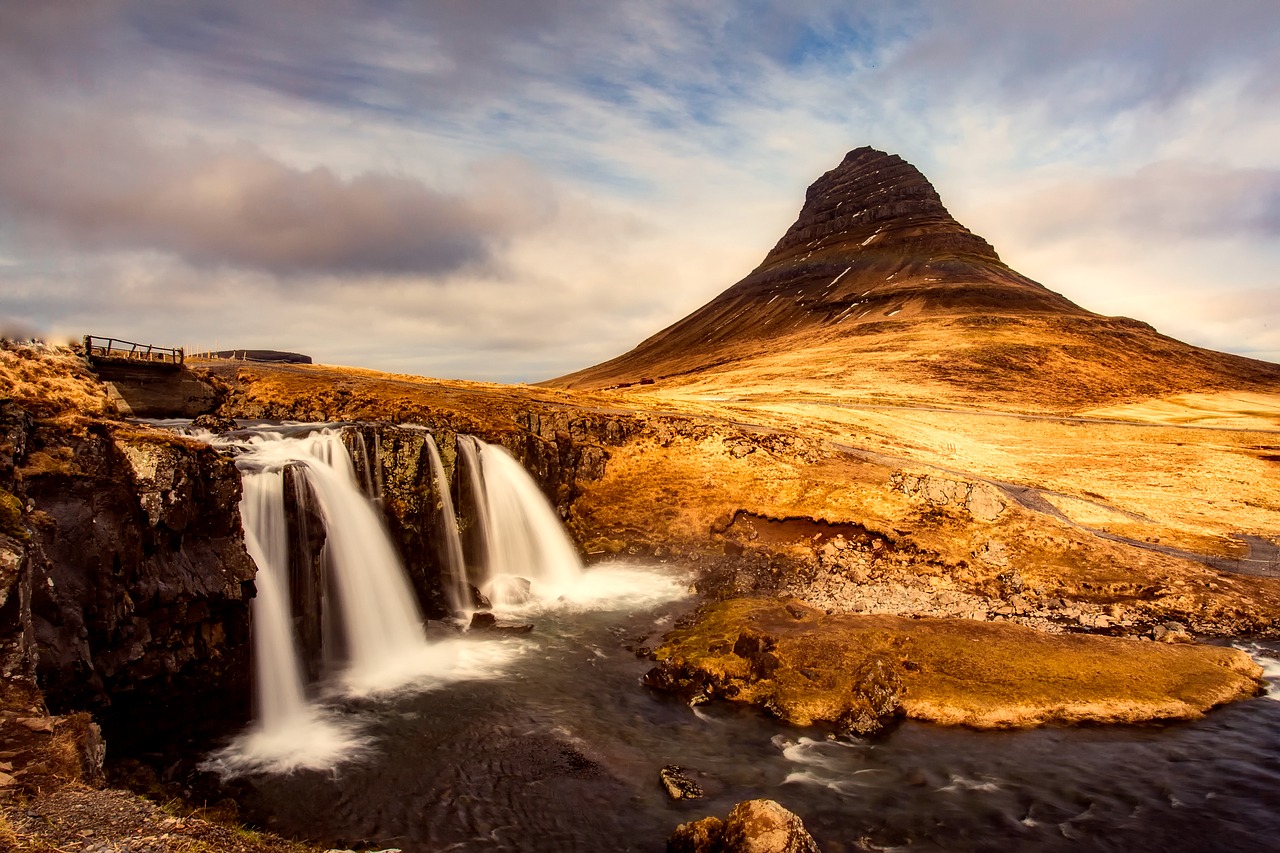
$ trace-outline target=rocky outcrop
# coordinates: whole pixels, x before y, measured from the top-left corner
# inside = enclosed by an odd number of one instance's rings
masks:
[[[896,471],[891,475],[890,484],[892,488],[910,497],[916,497],[938,507],[951,507],[964,510],[976,520],[984,522],[995,522],[1005,510],[1007,502],[999,489],[989,483],[957,480],[936,475],[918,474],[905,471]]]
[[[916,619],[824,613],[801,603],[761,599],[738,599],[706,605],[690,623],[669,633],[654,655],[657,664],[644,678],[650,688],[677,694],[692,703],[719,699],[756,706],[788,723],[804,727],[823,722],[849,734],[864,736],[882,731],[898,717],[983,728],[1031,726],[1052,722],[1136,722],[1165,719],[1194,719],[1218,705],[1257,694],[1262,670],[1238,649],[1072,634],[1051,635],[1021,626],[954,619]]]
[[[15,486],[24,500],[24,522],[31,533],[18,585],[20,594],[29,589],[29,609],[6,613],[6,626],[32,637],[40,684],[51,709],[93,709],[119,747],[124,749],[170,725],[180,729],[199,718],[234,725],[248,713],[248,601],[252,597],[254,568],[243,547],[238,510],[239,480],[232,463],[207,447],[155,430],[98,422],[70,431],[42,425],[13,457]]]
[[[933,186],[920,171],[899,156],[864,147],[849,152],[838,166],[822,175],[808,189],[800,215],[761,264],[766,267],[795,255],[853,242],[883,250],[889,247],[927,257],[962,255],[998,263],[999,258],[989,243],[960,225],[947,211]]]
[[[679,825],[668,840],[667,848],[670,853],[818,853],[819,848],[799,817],[775,801],[768,799],[756,799],[738,803],[723,821],[714,816]]]

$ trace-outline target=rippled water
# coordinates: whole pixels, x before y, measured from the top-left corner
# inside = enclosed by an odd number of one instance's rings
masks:
[[[363,755],[334,769],[241,779],[239,795],[250,815],[272,828],[337,846],[375,846],[419,850],[660,851],[676,824],[709,814],[725,815],[734,802],[753,797],[772,797],[801,815],[826,853],[866,846],[914,851],[1049,850],[1197,851],[1279,849],[1280,838],[1280,702],[1263,697],[1215,711],[1202,722],[1145,727],[1044,728],[1030,731],[985,733],[908,723],[876,741],[829,740],[824,732],[785,729],[756,714],[720,705],[691,709],[649,693],[638,681],[650,664],[625,649],[640,638],[659,635],[693,602],[680,594],[685,578],[667,568],[614,568],[594,569],[601,582],[584,587],[577,599],[517,614],[537,627],[526,636],[469,635],[463,643],[502,644],[505,665],[482,677],[381,701],[346,700],[331,710],[360,727],[367,748]],[[668,763],[691,769],[709,796],[694,802],[672,802],[658,785],[658,770]],[[1275,654],[1275,647],[1256,647],[1255,654]]]

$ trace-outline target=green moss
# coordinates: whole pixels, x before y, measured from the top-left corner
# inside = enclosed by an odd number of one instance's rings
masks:
[[[16,495],[4,490],[0,490],[0,533],[21,541],[27,541],[31,535],[22,523],[23,503]]]

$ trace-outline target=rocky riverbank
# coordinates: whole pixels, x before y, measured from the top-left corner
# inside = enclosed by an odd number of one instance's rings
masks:
[[[1048,723],[1124,723],[1197,718],[1215,706],[1261,692],[1261,669],[1243,652],[1229,648],[1064,634],[1052,635],[1022,626],[963,620],[829,614],[795,601],[736,599],[706,605],[686,626],[672,631],[654,654],[657,664],[644,679],[650,687],[679,694],[692,704],[718,699],[753,705],[794,726],[826,724],[846,734],[878,734],[899,717],[978,728],[1026,727]]]

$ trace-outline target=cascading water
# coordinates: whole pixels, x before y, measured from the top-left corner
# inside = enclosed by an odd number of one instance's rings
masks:
[[[329,466],[305,460],[307,476],[327,528],[326,559],[333,578],[346,644],[347,672],[345,679],[350,686],[361,685],[370,690],[394,686],[400,675],[410,674],[402,666],[413,668],[413,661],[426,645],[422,619],[405,572],[381,522],[370,503],[356,485],[347,456],[347,466]],[[328,439],[341,446],[341,441],[329,435]]]
[[[486,575],[489,561],[487,550],[490,537],[490,526],[486,505],[484,484],[479,459],[479,440],[467,435],[457,435],[456,446],[468,473],[472,499],[472,506],[479,535],[477,540],[478,548],[472,559],[471,574],[472,578],[481,578]],[[455,466],[455,477],[458,470]]]
[[[242,510],[247,548],[259,567],[259,595],[253,606],[259,716],[250,732],[210,759],[206,766],[225,773],[328,767],[359,754],[367,742],[357,735],[358,725],[316,699],[308,702],[290,605],[291,567],[296,598],[319,613],[300,613],[299,634],[322,636],[320,655],[332,677],[321,696],[337,685],[345,695],[367,695],[439,685],[444,682],[498,677],[526,647],[521,642],[470,642],[456,636],[428,643],[421,614],[403,569],[369,490],[380,480],[364,443],[353,439],[354,453],[365,452],[356,466],[340,429],[301,426],[288,434],[264,431],[245,438],[202,437],[218,445],[236,448],[245,486]],[[477,526],[482,538],[487,592],[498,606],[565,600],[581,604],[625,595],[627,581],[584,582],[581,563],[556,514],[529,474],[504,448],[459,435],[457,449],[469,471]],[[464,615],[473,608],[468,576],[449,484],[435,440],[428,435],[426,443],[441,515],[448,597],[455,612]],[[324,524],[323,546],[304,529],[308,515]],[[291,543],[286,504],[291,496],[299,524]],[[314,664],[316,651],[308,646],[308,662]]]
[[[290,628],[288,580],[288,544],[285,524],[283,479],[278,472],[248,471],[243,473],[242,497],[240,507],[245,533],[245,548],[258,567],[256,580],[257,594],[252,603],[257,715],[263,731],[275,731],[285,728],[305,714],[306,702],[299,664]]]
[[[403,568],[372,501],[362,492],[350,454],[339,430],[325,427],[299,436],[266,431],[243,440],[203,436],[214,444],[237,448],[243,484],[242,516],[247,550],[258,566],[258,595],[252,606],[258,715],[250,732],[210,758],[207,767],[225,773],[325,768],[360,754],[365,741],[356,735],[356,724],[306,700],[290,607],[289,531],[284,497],[286,476],[303,480],[292,484],[294,495],[311,500],[326,530],[322,552],[321,607],[326,621],[324,659],[344,667],[336,680],[347,694],[366,695],[460,679],[486,677],[516,652],[509,649],[499,654],[471,654],[447,642],[428,644],[416,601]],[[298,504],[299,515],[306,516],[306,504]],[[332,646],[340,639],[340,655]],[[476,667],[476,658],[490,665]]]
[[[450,607],[454,614],[468,620],[474,609],[463,552],[457,518],[450,491],[450,487],[434,436],[428,435],[426,441],[435,488],[439,500],[440,518],[444,539],[445,565],[446,575],[443,580]]]
[[[519,605],[529,596],[546,601],[555,599],[573,590],[582,579],[583,567],[577,553],[554,510],[524,467],[503,447],[476,440],[483,481],[482,492],[484,509],[488,576],[482,589],[496,605]],[[526,593],[522,579],[530,582]]]

